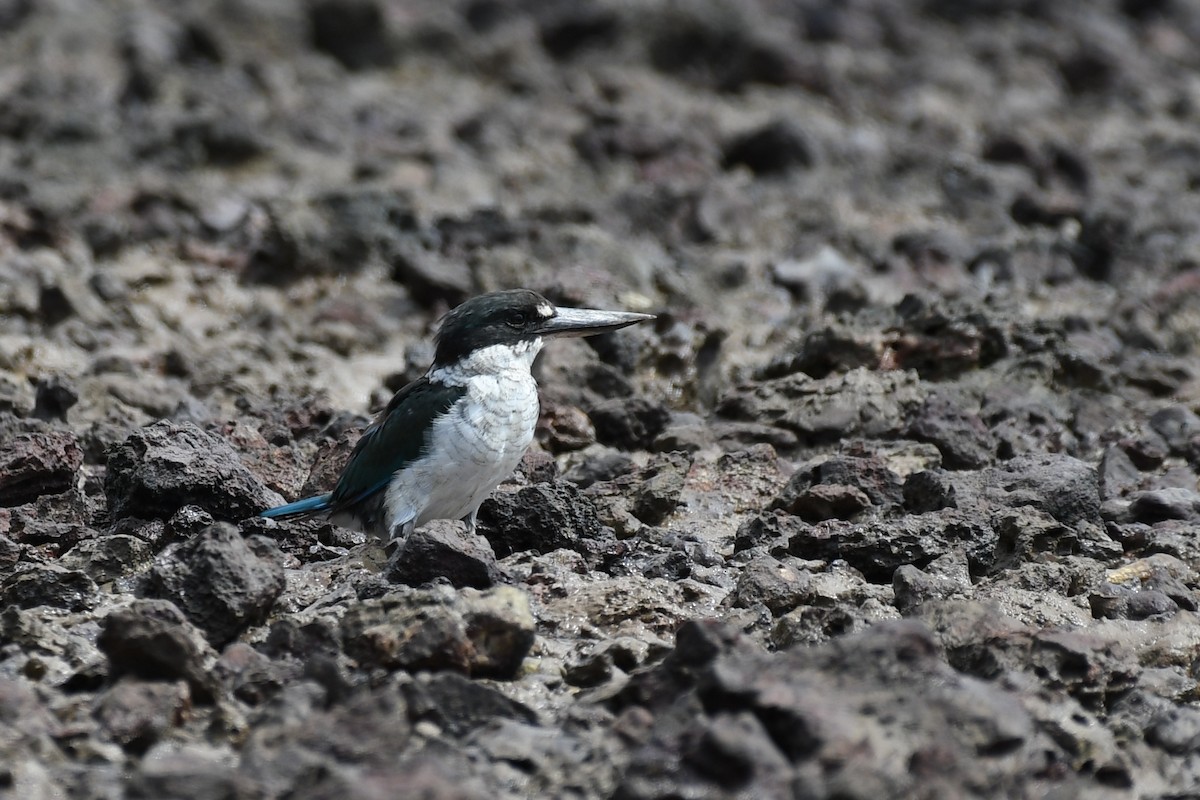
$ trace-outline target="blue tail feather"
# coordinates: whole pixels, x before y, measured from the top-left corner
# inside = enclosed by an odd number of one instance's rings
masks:
[[[297,515],[314,513],[326,510],[330,507],[331,494],[325,494],[307,498],[285,505],[269,509],[260,513],[259,517],[270,518],[279,518]]]

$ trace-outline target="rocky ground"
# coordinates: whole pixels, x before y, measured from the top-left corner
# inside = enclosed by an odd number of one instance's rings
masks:
[[[1200,792],[1200,365],[1200,6],[1183,0],[588,0],[190,0],[0,0],[0,796],[18,798],[621,798],[1189,798]],[[397,556],[331,524],[261,521],[258,509],[328,487],[369,415],[426,366],[436,318],[465,296],[524,285],[566,304],[654,311],[659,320],[600,339],[554,343],[539,365],[544,414],[536,447],[482,512],[479,538],[438,522],[413,535]]]

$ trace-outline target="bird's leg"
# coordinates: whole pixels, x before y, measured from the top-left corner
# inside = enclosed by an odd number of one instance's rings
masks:
[[[385,545],[385,552],[391,555],[397,551],[413,532],[415,528],[415,520],[410,519],[402,523],[395,525],[391,528],[389,538]]]
[[[477,507],[460,519],[466,524],[468,535],[474,535],[476,531],[476,520],[478,511]]]

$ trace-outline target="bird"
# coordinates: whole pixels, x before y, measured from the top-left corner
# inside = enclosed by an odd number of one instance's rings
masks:
[[[375,536],[387,543],[405,540],[414,529],[434,519],[462,520],[474,535],[479,507],[497,485],[514,471],[532,441],[540,410],[537,384],[531,372],[536,357],[548,339],[592,336],[654,319],[652,314],[556,306],[539,293],[526,289],[511,289],[473,297],[445,314],[434,337],[434,361],[422,376],[399,390],[357,441],[333,491],[263,511],[259,516],[277,519],[323,515],[334,523]]]

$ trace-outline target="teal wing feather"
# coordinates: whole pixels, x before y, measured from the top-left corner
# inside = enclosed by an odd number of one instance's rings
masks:
[[[387,487],[393,474],[421,455],[428,444],[428,433],[435,418],[446,412],[466,394],[465,388],[430,382],[425,376],[404,387],[394,395],[387,407],[364,433],[353,450],[339,481],[330,498],[332,512],[348,510]]]

